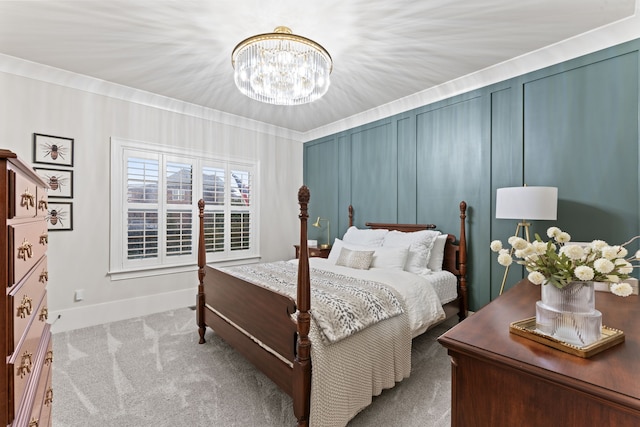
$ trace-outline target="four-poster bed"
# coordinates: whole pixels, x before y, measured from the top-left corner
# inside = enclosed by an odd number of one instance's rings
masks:
[[[204,200],[198,202],[200,222],[198,265],[197,324],[202,345],[207,325],[293,398],[293,408],[299,426],[308,426],[315,407],[311,401],[312,387],[312,348],[314,353],[314,369],[319,369],[314,375],[315,381],[334,381],[319,372],[331,371],[336,362],[357,368],[358,360],[341,360],[339,350],[352,355],[355,348],[364,354],[374,342],[379,347],[381,329],[393,341],[409,333],[409,326],[394,326],[408,323],[404,315],[384,320],[336,343],[327,343],[313,321],[311,276],[320,275],[320,271],[315,269],[316,261],[329,261],[315,258],[310,268],[307,243],[307,230],[309,191],[304,185],[297,194],[300,207],[300,256],[297,262],[297,282],[295,293],[287,295],[248,281],[241,276],[206,265],[206,253],[204,241]],[[467,314],[466,248],[465,222],[466,214],[466,202],[460,202],[460,238],[447,234],[442,269],[453,273],[458,296],[440,307],[444,313],[438,322],[457,314],[461,321]],[[412,336],[408,335],[408,354],[392,355],[386,359],[409,359],[408,363],[385,361],[385,355],[375,357],[374,364],[381,358],[380,365],[373,368],[375,376],[381,376],[379,371],[395,368],[395,372],[381,374],[387,377],[376,387],[376,393],[407,376],[410,368],[410,343]],[[370,229],[409,232],[436,228],[431,225],[366,223]],[[317,399],[323,391],[320,384],[313,383]],[[349,226],[353,225],[353,208],[349,208]],[[404,343],[394,344],[390,347],[407,347]],[[369,402],[372,388],[369,384]]]

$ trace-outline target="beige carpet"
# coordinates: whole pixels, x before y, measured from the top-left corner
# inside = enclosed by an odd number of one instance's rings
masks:
[[[296,425],[290,398],[216,336],[212,330],[207,329],[205,345],[199,345],[194,310],[186,308],[124,321],[54,334],[53,388],[54,392],[53,427],[80,426],[84,427],[163,426],[250,426],[275,427]],[[386,390],[349,423],[349,427],[378,426],[417,426],[442,427],[450,425],[450,362],[445,350],[435,339],[456,322],[450,321],[414,339],[411,376],[392,389]]]

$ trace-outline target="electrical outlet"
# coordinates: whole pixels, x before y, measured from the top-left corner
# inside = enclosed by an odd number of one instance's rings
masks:
[[[84,291],[83,289],[79,289],[75,291],[74,297],[74,301],[77,302],[82,301],[84,298]]]

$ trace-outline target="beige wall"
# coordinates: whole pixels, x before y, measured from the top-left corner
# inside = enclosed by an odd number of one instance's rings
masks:
[[[130,91],[135,102],[126,100],[127,92],[120,87],[118,97],[95,93],[91,88],[75,89],[72,80],[85,78],[68,74],[69,85],[53,84],[19,74],[30,74],[21,69],[14,73],[5,71],[9,65],[15,67],[20,61],[0,56],[0,112],[0,147],[11,150],[32,164],[32,136],[34,132],[75,139],[73,216],[73,231],[50,232],[48,303],[52,321],[61,316],[54,326],[55,331],[101,323],[194,304],[197,285],[195,266],[190,272],[172,273],[136,279],[114,280],[108,275],[109,263],[110,138],[115,137],[204,152],[217,156],[258,161],[260,170],[260,252],[263,260],[269,261],[294,257],[293,245],[298,239],[296,192],[302,183],[302,144],[288,136],[278,136],[280,129],[250,130],[257,125],[248,122],[245,128],[237,126],[238,119],[231,125],[223,123],[207,111],[184,105],[185,113],[175,111],[182,106],[174,100],[167,109],[167,100]],[[84,289],[84,301],[74,302],[74,294],[77,289]],[[151,106],[155,101],[160,107]]]

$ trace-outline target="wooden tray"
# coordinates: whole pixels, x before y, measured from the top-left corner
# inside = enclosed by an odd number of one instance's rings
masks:
[[[587,346],[582,347],[570,344],[554,338],[540,332],[536,331],[536,318],[533,317],[514,322],[510,324],[510,332],[565,352],[584,358],[588,358],[620,343],[624,342],[625,338],[623,331],[607,327],[603,325],[601,338],[597,341]]]

